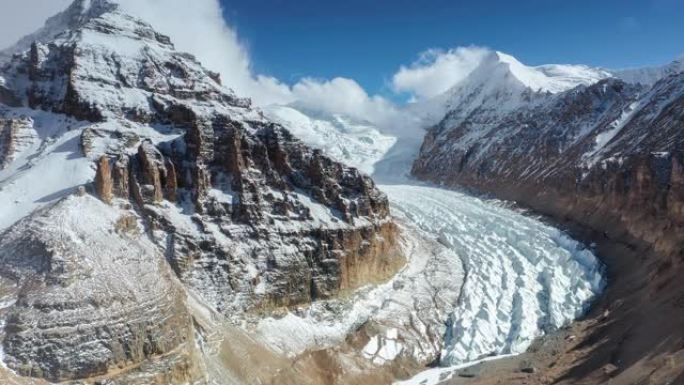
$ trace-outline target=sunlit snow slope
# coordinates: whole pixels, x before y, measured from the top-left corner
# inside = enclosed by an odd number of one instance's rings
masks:
[[[356,159],[348,154],[365,153],[370,149],[356,148],[352,151],[342,151],[346,156],[338,160],[367,169],[375,169],[377,179],[394,182],[380,187],[389,195],[395,215],[403,219],[419,233],[433,239],[451,251],[450,256],[461,259],[465,274],[460,296],[451,296],[456,300],[443,321],[447,326],[442,340],[441,364],[445,366],[466,364],[492,356],[521,353],[527,349],[535,338],[569,323],[583,314],[603,285],[599,262],[592,252],[557,229],[547,225],[537,219],[508,208],[501,201],[487,201],[458,192],[417,184],[403,177],[407,173],[391,168],[377,167],[394,153],[412,153],[415,148],[397,148],[415,141],[399,138],[394,147],[378,160],[376,167],[369,166],[369,159],[365,157]],[[454,369],[443,368],[421,373],[406,384],[434,384],[454,373]],[[440,274],[431,283],[432,287],[449,286],[452,282],[449,274]],[[322,142],[313,130],[300,137],[315,146]],[[457,268],[453,273],[453,281],[461,281],[462,272]],[[396,345],[392,343],[383,348],[397,353]],[[335,125],[317,124],[318,128],[335,129]],[[377,175],[384,170],[392,170],[392,175]],[[356,147],[359,142],[348,140],[336,144],[353,143]],[[411,274],[425,275],[417,271]],[[379,350],[381,346],[370,346]]]

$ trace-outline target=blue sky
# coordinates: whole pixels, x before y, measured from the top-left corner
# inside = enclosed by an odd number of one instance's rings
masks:
[[[664,63],[684,52],[684,1],[678,0],[520,0],[516,1],[492,0],[465,1],[429,0],[221,0],[228,23],[237,29],[238,34],[249,51],[255,72],[274,76],[287,83],[293,83],[305,76],[321,78],[346,77],[354,79],[371,93],[389,94],[388,82],[399,67],[413,62],[419,53],[429,48],[451,48],[459,46],[479,45],[510,53],[526,64],[575,63],[609,67],[629,67]]]

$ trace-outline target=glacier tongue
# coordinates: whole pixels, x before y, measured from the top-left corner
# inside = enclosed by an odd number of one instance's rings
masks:
[[[423,186],[396,185],[382,187],[389,195],[395,211],[400,211],[418,227],[455,251],[462,258],[467,274],[459,302],[449,316],[442,361],[443,365],[457,365],[477,360],[486,356],[524,352],[535,338],[569,323],[583,314],[588,304],[601,289],[603,284],[598,261],[590,251],[558,230],[531,217],[520,214],[496,202],[488,202],[461,193]]]
[[[458,192],[416,184],[404,176],[407,163],[395,160],[396,154],[410,154],[416,151],[416,142],[407,137],[399,137],[392,149],[388,148],[372,167],[378,180],[393,183],[379,186],[389,196],[394,215],[403,221],[409,232],[431,240],[442,248],[442,253],[412,253],[407,267],[394,281],[424,282],[422,286],[410,286],[407,291],[420,303],[425,293],[445,288],[446,295],[440,297],[441,302],[422,304],[421,309],[424,330],[439,331],[439,342],[421,351],[417,338],[430,339],[430,334],[401,326],[403,317],[414,311],[401,285],[394,288],[389,284],[365,294],[364,300],[355,300],[353,310],[344,312],[341,317],[329,317],[325,327],[314,326],[311,315],[298,316],[291,314],[279,320],[270,319],[260,323],[259,330],[266,342],[281,349],[296,340],[300,343],[294,351],[300,351],[317,346],[328,346],[354,327],[369,321],[384,326],[371,328],[370,341],[363,347],[362,355],[377,365],[384,365],[401,355],[411,355],[418,360],[439,357],[444,368],[421,373],[405,384],[436,384],[445,376],[453,375],[455,368],[488,359],[524,352],[536,338],[570,323],[583,314],[604,285],[600,263],[591,251],[559,230],[534,218],[508,208],[501,201],[487,201]],[[369,165],[369,158],[353,157],[360,151],[351,151],[352,156],[337,159],[352,166]],[[321,140],[308,131],[301,139],[314,145]],[[459,294],[454,295],[454,286],[460,287]],[[437,272],[429,269],[439,264]],[[331,124],[328,129],[337,128]]]

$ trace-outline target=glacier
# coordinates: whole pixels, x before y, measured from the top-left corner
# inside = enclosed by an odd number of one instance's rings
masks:
[[[409,235],[407,244],[429,241],[433,250],[426,250],[415,245],[407,247],[408,265],[392,282],[362,293],[363,300],[354,299],[352,308],[325,319],[324,326],[320,324],[322,311],[308,310],[307,314],[289,315],[280,319],[266,319],[259,326],[260,335],[266,343],[284,350],[302,351],[313,346],[330,346],[341,341],[350,330],[369,321],[385,326],[364,346],[362,354],[375,364],[382,365],[402,354],[410,354],[419,360],[430,353],[439,358],[440,367],[423,372],[400,384],[434,385],[455,374],[458,369],[486,360],[522,353],[539,337],[567,325],[584,314],[593,300],[605,287],[602,265],[591,250],[562,231],[506,202],[480,198],[461,192],[418,183],[407,177],[410,164],[406,157],[396,155],[416,153],[416,141],[411,138],[398,137],[391,148],[378,148],[377,142],[352,140],[354,129],[339,129],[341,120],[334,123],[321,122],[300,126],[296,135],[313,147],[321,147],[321,137],[337,137],[336,146],[351,142],[354,146],[347,151],[332,151],[331,156],[352,166],[375,171],[374,177],[381,182],[380,188],[389,195],[393,213]],[[425,349],[418,340],[433,337],[420,328],[405,327],[406,317],[420,319],[425,326],[443,324],[435,330],[441,342]],[[286,126],[293,111],[272,108],[269,114]],[[440,294],[438,303],[412,307],[411,300],[425,304],[431,292]],[[375,137],[392,136],[376,128]],[[414,283],[409,287],[395,284],[406,281]],[[424,317],[411,317],[420,308]],[[336,131],[321,134],[321,128]],[[363,154],[377,154],[371,160]],[[278,119],[277,115],[284,111],[288,114]],[[371,128],[365,126],[365,136]],[[312,127],[303,133],[303,127]]]

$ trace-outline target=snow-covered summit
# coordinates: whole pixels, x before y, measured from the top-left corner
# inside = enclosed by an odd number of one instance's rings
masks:
[[[433,98],[415,103],[406,108],[421,116],[427,127],[437,123],[447,115],[451,119],[463,119],[476,112],[481,115],[484,111],[488,115],[498,115],[512,111],[524,106],[533,106],[547,99],[549,95],[560,93],[579,86],[588,86],[612,75],[607,71],[583,65],[564,65],[556,64],[536,66],[527,66],[509,54],[497,51],[489,51],[470,73],[444,93]]]
[[[162,106],[173,104],[191,105],[196,110],[212,111],[220,109],[228,113],[237,114],[248,111],[249,101],[236,97],[232,91],[221,85],[219,76],[205,69],[192,55],[176,51],[168,36],[159,33],[145,21],[130,15],[121,7],[110,1],[102,0],[87,2],[77,0],[65,11],[51,19],[41,31],[26,38],[14,48],[20,49],[0,71],[5,79],[0,89],[0,100],[7,104],[22,105],[72,115],[78,118],[94,121],[103,119],[124,117],[139,121],[149,122]],[[252,119],[259,120],[254,113]]]
[[[316,113],[292,106],[270,106],[264,109],[266,116],[288,128],[295,136],[314,148],[323,150],[326,154],[343,163],[359,169],[367,174],[372,175],[375,170],[375,164],[380,161],[387,152],[396,142],[397,138],[381,133],[377,127],[370,123],[361,121],[339,114],[326,114]]]
[[[557,93],[571,89],[581,85],[589,85],[597,82],[602,79],[610,76],[609,72],[583,65],[552,64],[533,67],[525,65],[512,56],[501,52],[496,51],[493,55],[498,62],[508,65],[508,69],[513,76],[526,87],[533,91],[544,92]]]

